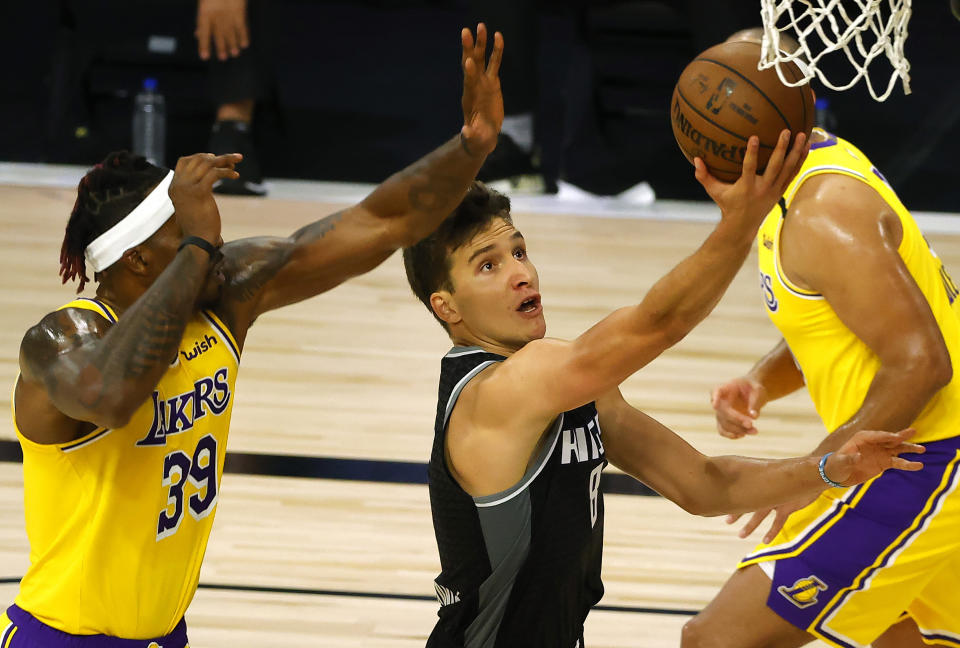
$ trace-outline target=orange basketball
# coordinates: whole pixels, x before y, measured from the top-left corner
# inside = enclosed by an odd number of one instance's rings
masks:
[[[795,87],[788,87],[781,82],[775,69],[757,70],[761,49],[758,43],[746,41],[733,41],[717,45],[703,52],[684,69],[674,90],[671,107],[671,121],[674,135],[683,153],[691,163],[696,156],[701,157],[713,175],[722,180],[733,182],[739,177],[749,135],[757,135],[760,140],[758,171],[763,170],[776,144],[780,131],[786,128],[794,134],[804,132],[809,138],[814,122],[813,93],[808,83]],[[794,63],[783,66],[785,75],[792,81],[803,77]]]

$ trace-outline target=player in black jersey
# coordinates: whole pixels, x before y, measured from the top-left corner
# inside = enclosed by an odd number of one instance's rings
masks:
[[[655,284],[639,305],[618,309],[572,342],[546,338],[537,271],[527,256],[523,235],[513,226],[508,199],[476,182],[453,215],[434,234],[403,253],[407,275],[413,291],[447,330],[455,346],[442,360],[434,444],[429,467],[431,504],[442,569],[434,584],[441,604],[439,620],[427,644],[432,648],[473,647],[581,648],[585,615],[602,598],[601,568],[603,512],[600,474],[608,460],[692,513],[706,516],[749,511],[825,489],[830,483],[857,484],[891,467],[915,471],[922,466],[896,455],[923,449],[903,441],[913,432],[861,432],[837,452],[824,457],[771,460],[703,456],[670,430],[624,402],[617,385],[682,338],[712,310],[745,258],[759,226],[801,164],[808,147],[800,134],[791,149],[785,130],[763,175],[756,175],[757,139],[751,137],[741,178],[734,185],[718,182],[698,159],[696,176],[721,209],[722,219],[699,249]]]

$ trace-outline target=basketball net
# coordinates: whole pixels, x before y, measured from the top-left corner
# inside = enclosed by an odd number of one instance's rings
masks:
[[[759,69],[776,67],[779,78],[785,85],[793,87],[807,82],[815,76],[827,87],[837,91],[848,89],[864,77],[871,95],[876,101],[884,101],[891,93],[897,79],[901,79],[905,95],[910,93],[910,67],[904,53],[908,22],[911,15],[912,0],[760,0],[764,33]],[[845,84],[831,82],[819,67],[822,57],[841,50],[855,70],[854,76]],[[866,70],[879,55],[885,55],[893,70],[885,91],[879,94]],[[789,62],[796,63],[805,77],[791,82],[780,67]],[[780,42],[782,33],[792,36],[799,42],[799,48],[791,53],[781,50]]]

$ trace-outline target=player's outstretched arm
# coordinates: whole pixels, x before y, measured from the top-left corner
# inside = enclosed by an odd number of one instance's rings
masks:
[[[718,429],[721,436],[733,439],[741,438],[746,435],[758,433],[754,423],[762,407],[767,403],[790,394],[804,386],[804,379],[794,360],[793,355],[783,339],[744,376],[732,379],[714,389],[711,394],[711,405],[715,410]]]
[[[898,429],[911,425],[930,399],[953,378],[952,363],[940,329],[927,301],[899,255],[902,231],[899,219],[873,189],[858,180],[830,173],[805,181],[792,204],[782,237],[782,259],[792,279],[823,295],[846,326],[878,356],[880,366],[859,409],[847,421],[826,437],[810,455],[818,456],[841,447],[862,429]],[[773,539],[792,512],[809,502],[801,499],[777,507],[758,510],[748,519],[739,535],[748,536],[774,511],[773,519],[764,540]],[[803,250],[816,250],[817,254],[803,254]]]
[[[476,42],[468,28],[462,31],[462,65],[464,76],[462,103],[464,123],[459,134],[442,146],[386,180],[359,204],[308,225],[287,238],[246,239],[228,244],[224,250],[230,264],[232,279],[224,294],[222,309],[235,334],[242,336],[247,325],[260,314],[325,292],[349,278],[373,269],[401,247],[412,245],[431,233],[459,204],[488,154],[495,148],[504,113],[498,72],[504,48],[503,36],[496,32],[492,53],[486,61],[487,35],[486,26],[478,25]]]
[[[809,456],[779,460],[755,459],[733,456],[710,457],[704,456],[669,429],[625,402],[617,389],[597,401],[602,438],[608,459],[618,467],[693,514],[708,516],[749,511],[771,506],[806,495],[812,496],[829,487],[819,473],[820,456]],[[830,479],[846,487],[861,483],[891,468],[912,471],[921,469],[923,464],[898,456],[904,453],[923,453],[923,446],[906,442],[915,432],[911,429],[895,432],[862,431],[826,459],[825,474]]]
[[[615,311],[571,342],[547,339],[530,342],[503,364],[490,379],[482,382],[482,401],[498,404],[498,411],[512,413],[521,410],[531,416],[531,429],[560,413],[587,403],[616,386],[681,339],[712,310],[743,263],[762,220],[779,199],[784,189],[800,167],[807,153],[806,138],[800,133],[791,148],[788,131],[784,131],[763,175],[756,175],[758,139],[750,138],[741,178],[734,184],[722,183],[708,174],[701,160],[696,159],[697,177],[721,208],[722,220],[696,252],[683,261],[654,285],[640,304]]]
[[[823,295],[845,325],[875,353],[881,364],[858,411],[846,422],[831,433],[814,452],[819,453],[838,448],[860,429],[898,429],[910,426],[932,397],[954,377],[950,355],[930,305],[897,251],[903,236],[900,221],[874,189],[855,179],[837,175],[817,176],[804,184],[790,208],[789,228],[782,234],[792,245],[783,249],[784,261],[794,278]],[[817,250],[817,254],[791,254],[792,250]]]
[[[110,428],[124,425],[152,391],[174,357],[209,271],[211,260],[207,252],[194,245],[187,245],[180,250],[169,265],[135,303],[124,312],[119,322],[112,326],[98,317],[72,308],[51,313],[25,334],[20,351],[21,380],[17,392],[17,410],[22,432],[32,440],[43,443],[57,443],[71,440],[68,426],[52,426],[46,431],[29,423],[42,417],[37,411],[31,417],[31,407],[44,408],[48,403],[68,418]],[[169,192],[184,236],[197,236],[213,244],[220,243],[220,219],[211,187],[218,179],[236,177],[234,166],[240,159],[239,155],[214,156],[209,154],[198,154],[178,160]],[[67,438],[58,438],[65,429]]]

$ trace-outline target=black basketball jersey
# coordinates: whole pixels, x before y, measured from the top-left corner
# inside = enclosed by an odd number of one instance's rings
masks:
[[[464,386],[487,366],[506,359],[476,347],[455,347],[442,360],[434,442],[429,467],[429,493],[442,570],[434,583],[441,606],[438,622],[426,645],[430,648],[573,648],[582,646],[583,623],[590,609],[602,597],[601,564],[604,508],[599,478],[606,462],[595,405],[591,403],[559,415],[542,442],[537,456],[519,482],[501,493],[475,498],[466,493],[451,475],[446,464],[444,450],[448,419]]]

